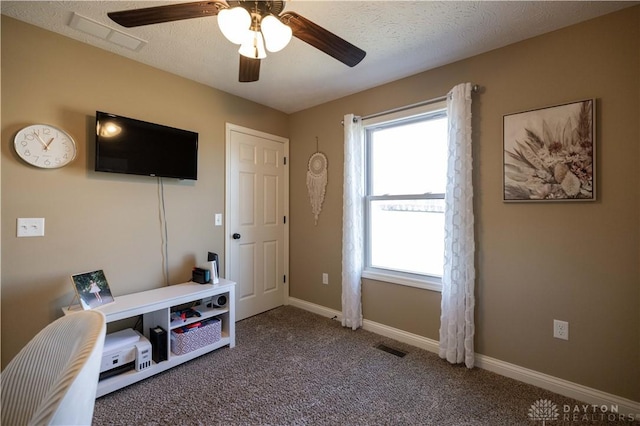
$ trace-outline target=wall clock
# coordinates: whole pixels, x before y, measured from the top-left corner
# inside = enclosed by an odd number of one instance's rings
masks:
[[[36,167],[49,169],[62,167],[70,163],[76,156],[76,144],[72,137],[65,131],[53,126],[45,124],[34,124],[23,128],[16,135],[14,139],[14,148],[19,157],[29,164]]]

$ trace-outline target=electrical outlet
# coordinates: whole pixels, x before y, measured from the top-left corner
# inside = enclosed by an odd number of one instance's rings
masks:
[[[328,273],[323,273],[322,276],[322,283],[326,285],[329,284],[329,280]]]
[[[17,237],[35,237],[44,236],[44,232],[45,218],[17,218]]]
[[[569,340],[569,323],[565,321],[558,320],[554,320],[554,330],[553,337],[556,338],[565,340]]]

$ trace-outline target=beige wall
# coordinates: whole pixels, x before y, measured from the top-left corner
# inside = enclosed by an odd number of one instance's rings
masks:
[[[114,296],[162,286],[163,280],[158,184],[155,178],[93,172],[95,110],[101,110],[199,132],[199,174],[197,182],[165,179],[164,184],[169,241],[169,282],[174,283],[189,281],[192,265],[206,261],[206,251],[224,252],[223,227],[214,227],[214,213],[224,213],[224,167],[225,121],[286,137],[288,116],[282,113],[84,44],[2,16],[2,262],[2,364],[6,364],[35,333],[61,314],[60,307],[70,304],[73,294],[69,274],[96,269],[104,269]],[[69,166],[56,170],[40,170],[26,165],[12,152],[13,136],[23,126],[38,122],[49,123],[65,129],[73,135],[78,146],[78,158]],[[46,234],[43,238],[15,238],[17,217],[44,217]]]
[[[340,311],[342,159],[342,118],[345,113],[364,115],[441,96],[457,83],[468,81],[482,85],[484,92],[473,97],[474,198],[477,242],[476,352],[640,402],[640,236],[639,217],[640,173],[640,6],[461,61],[291,115],[290,129],[291,151],[291,296]],[[597,203],[508,204],[502,203],[502,115],[587,98],[597,98]],[[367,280],[363,284],[363,314],[367,319],[438,340],[440,293]],[[315,137],[329,162],[327,195],[318,225],[314,226],[305,184],[306,162],[316,148]],[[570,321],[570,341],[563,341],[552,338],[552,319]],[[321,273],[330,273],[330,285],[322,285]]]
[[[171,282],[185,281],[194,262],[203,261],[207,250],[223,251],[223,230],[212,226],[214,212],[224,212],[224,121],[291,138],[290,296],[340,310],[342,175],[342,117],[349,112],[364,115],[440,96],[462,80],[483,85],[484,93],[474,96],[474,175],[477,232],[476,349],[479,353],[632,399],[640,401],[640,207],[640,177],[637,166],[640,161],[640,7],[634,8],[427,72],[288,116],[2,16],[2,363],[6,363],[40,328],[56,317],[72,297],[68,274],[96,268],[105,269],[115,295],[161,286],[162,279],[157,187],[155,179],[92,173],[91,126],[96,108],[200,132],[200,177],[196,184],[171,182],[165,184],[169,229]],[[598,201],[594,203],[544,204],[504,204],[501,200],[502,116],[508,113],[592,97],[598,99]],[[363,292],[364,318],[434,339],[438,339],[440,293],[366,280]],[[20,127],[33,122],[52,122],[72,132],[80,148],[80,158],[62,170],[36,170],[22,164],[11,151],[12,137]],[[314,227],[305,184],[307,160],[317,147],[329,158],[329,187],[318,225]],[[46,237],[38,239],[15,238],[16,217],[46,217]],[[551,338],[552,319],[569,320],[571,340],[566,342]],[[329,273],[330,285],[322,285],[321,273]]]

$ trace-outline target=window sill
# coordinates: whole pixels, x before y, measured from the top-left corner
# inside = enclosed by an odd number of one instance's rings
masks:
[[[368,270],[362,272],[362,278],[370,279],[380,281],[396,284],[414,287],[432,291],[441,292],[442,288],[441,280],[438,278],[420,279],[387,272]]]

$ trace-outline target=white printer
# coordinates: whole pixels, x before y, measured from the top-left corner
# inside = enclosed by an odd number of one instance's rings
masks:
[[[152,348],[148,339],[133,329],[127,329],[108,334],[105,339],[100,371],[102,377],[104,373],[119,367],[123,368],[130,364],[134,365],[130,369],[135,368],[136,371],[144,370],[152,365]]]

